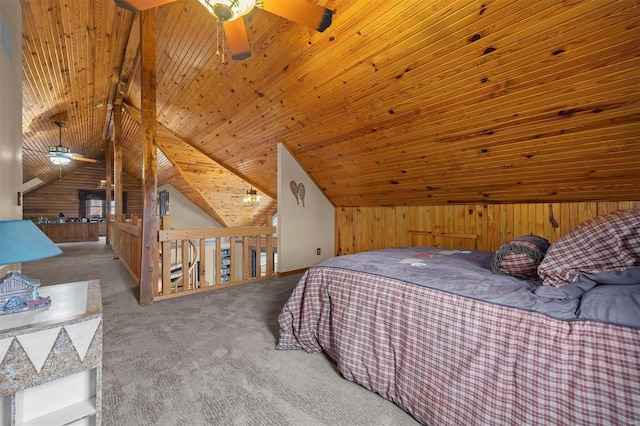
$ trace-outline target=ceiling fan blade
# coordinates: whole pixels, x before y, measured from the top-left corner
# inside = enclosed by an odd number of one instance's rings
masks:
[[[234,60],[242,60],[251,56],[250,48],[246,30],[242,16],[236,20],[226,21],[223,24],[225,34],[231,55]]]
[[[97,163],[98,161],[98,160],[81,156],[75,155],[73,155],[71,156],[72,160],[90,163]]]
[[[331,25],[333,12],[331,10],[305,0],[262,0],[262,8],[267,11],[297,23],[304,25],[317,31],[322,32]]]
[[[169,3],[176,1],[177,0],[114,0],[116,4],[120,7],[134,12],[148,9],[160,6]]]

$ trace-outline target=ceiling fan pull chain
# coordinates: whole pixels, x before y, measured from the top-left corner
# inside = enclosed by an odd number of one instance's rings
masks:
[[[225,63],[224,46],[224,32],[222,32],[222,36],[220,30],[222,25],[220,21],[216,19],[216,54],[220,57],[223,64]],[[221,46],[222,43],[222,48]]]
[[[225,56],[225,36],[224,29],[221,33],[221,41],[222,47],[221,49],[222,53],[221,60],[224,65],[226,63]],[[221,25],[223,24],[219,23],[217,24]]]
[[[216,19],[216,55],[220,57],[220,24]]]

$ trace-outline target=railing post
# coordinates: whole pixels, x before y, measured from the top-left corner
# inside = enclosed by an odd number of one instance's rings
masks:
[[[266,276],[273,276],[273,244],[272,240],[273,238],[271,234],[266,234],[266,252],[265,256],[266,258]]]
[[[156,221],[157,195],[157,140],[156,129],[157,125],[156,108],[156,26],[154,9],[148,9],[140,12],[140,32],[141,100],[142,148],[143,152],[142,171],[143,204],[142,242],[139,301],[142,305],[153,303],[153,288],[157,286],[158,274],[158,255],[159,251],[158,238],[158,225]]]
[[[161,244],[161,282],[162,294],[166,295],[171,293],[171,241],[163,241]],[[166,215],[161,218],[161,229],[171,229],[170,220],[170,215]]]

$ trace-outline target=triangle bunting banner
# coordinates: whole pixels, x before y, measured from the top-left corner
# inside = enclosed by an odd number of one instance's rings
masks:
[[[13,337],[2,339],[0,341],[0,363],[1,365],[4,360],[4,358],[10,346],[13,341]]]
[[[97,329],[101,321],[100,317],[94,319],[78,323],[65,325],[65,329],[71,340],[82,362],[83,361]]]
[[[16,337],[27,355],[38,372],[39,373],[47,358],[56,340],[61,329],[61,326],[32,333],[20,335]]]

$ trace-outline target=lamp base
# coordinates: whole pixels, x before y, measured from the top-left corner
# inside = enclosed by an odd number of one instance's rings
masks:
[[[51,305],[51,301],[50,297],[41,297],[38,292],[38,288],[40,284],[39,280],[31,278],[17,271],[10,271],[5,277],[0,280],[0,315],[9,314],[47,307]]]

